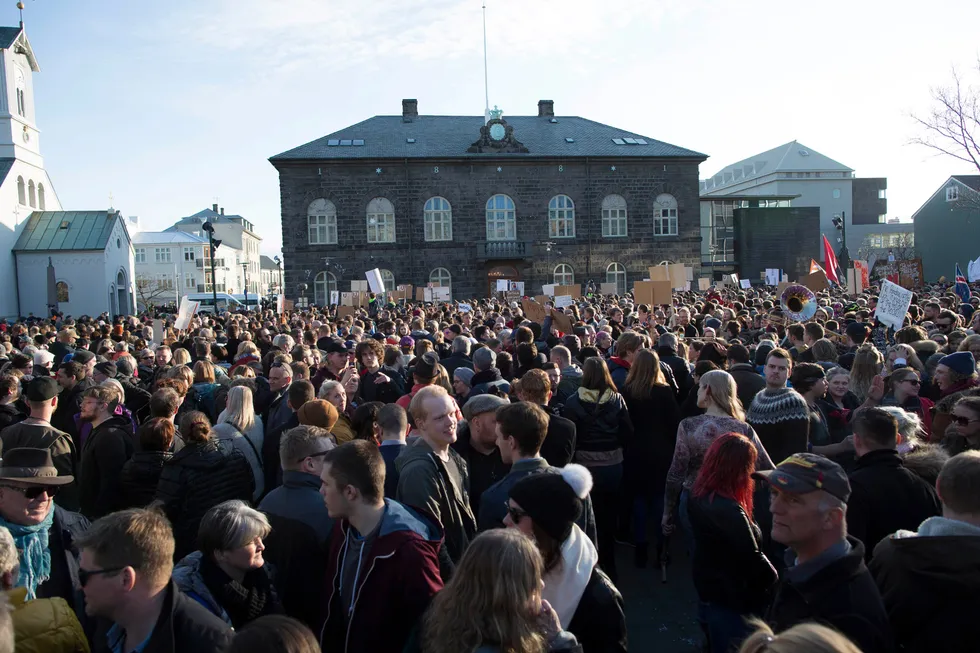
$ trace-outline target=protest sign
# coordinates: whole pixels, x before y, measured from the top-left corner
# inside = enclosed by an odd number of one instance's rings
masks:
[[[572,323],[571,318],[560,310],[553,310],[552,315],[553,323],[558,330],[565,334],[570,334],[572,331]]]
[[[511,281],[509,285],[509,289],[507,290],[513,291],[517,291],[522,297],[524,294],[525,283],[522,281]]]
[[[561,295],[555,297],[554,302],[554,306],[557,308],[565,308],[574,305],[574,299],[569,295]]]
[[[174,327],[179,330],[187,329],[193,316],[199,310],[200,302],[192,301],[186,295],[182,297],[177,317],[175,321]]]
[[[554,285],[554,296],[563,295],[569,295],[575,299],[581,298],[581,285]]]
[[[555,292],[556,284],[546,284],[542,286],[542,294],[548,296],[554,296]]]
[[[649,281],[670,281],[670,273],[668,267],[660,264],[656,266],[652,266],[648,268]]]
[[[352,306],[346,305],[342,305],[337,307],[337,314],[339,318],[347,317],[355,315],[357,309]]]
[[[354,306],[354,295],[357,293],[351,292],[342,292],[340,304],[346,306]]]
[[[618,293],[618,287],[617,283],[613,282],[606,283],[600,283],[600,293],[604,295],[613,295]]]
[[[749,279],[741,279],[740,282],[740,287],[743,289],[750,289],[751,287],[751,280]]]
[[[869,287],[869,268],[867,262],[860,260],[855,260],[853,263],[855,272],[860,276],[860,284],[862,289]],[[860,290],[856,292],[861,292]]]
[[[363,291],[366,292],[369,288],[368,281],[364,280],[355,280],[351,282],[351,292],[359,292]]]
[[[471,313],[472,311],[472,307],[470,304],[466,303],[460,303],[458,306],[460,312],[463,313]]]
[[[162,343],[165,334],[164,321],[159,319],[155,319],[152,326],[153,332],[153,341],[156,345]]]
[[[371,291],[375,293],[384,293],[385,289],[379,268],[366,271],[365,275]]]
[[[330,291],[330,305],[336,305],[340,303],[340,295],[339,291]]]
[[[654,281],[640,281],[634,282],[634,297],[637,304],[646,304],[649,306],[672,303],[671,294],[672,289],[669,280]]]
[[[280,293],[276,298],[276,314],[282,315],[285,311],[285,295]]]
[[[415,297],[416,301],[425,301],[425,288],[420,287],[416,289]]]
[[[698,278],[698,287],[700,291],[708,291],[711,287],[711,278]]]
[[[773,286],[777,286],[780,282],[780,269],[767,268],[765,271],[765,281],[766,285]]]
[[[883,280],[874,317],[880,322],[897,330],[901,328],[912,300],[913,292],[887,280]]]
[[[687,268],[682,264],[668,264],[668,271],[669,277],[673,290],[683,290],[687,281]]]
[[[819,292],[830,287],[826,275],[823,271],[819,270],[798,279],[798,283],[815,292]]]
[[[509,290],[509,286],[510,282],[506,279],[498,279],[496,282],[496,290],[499,292],[506,292]]]
[[[528,319],[539,324],[543,324],[546,314],[544,306],[536,301],[531,299],[522,299],[521,305],[524,312]]]

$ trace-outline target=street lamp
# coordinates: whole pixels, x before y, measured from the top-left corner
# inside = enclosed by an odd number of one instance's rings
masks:
[[[244,292],[245,308],[247,314],[249,312],[248,297],[248,277],[247,273],[248,269],[248,261],[241,263],[243,269],[244,287]]]
[[[835,215],[832,220],[834,227],[841,232],[841,236],[840,241],[842,246],[838,255],[838,261],[842,272],[846,271],[848,265],[849,253],[846,244],[846,212],[842,211],[840,215]]]
[[[202,224],[202,230],[208,234],[210,259],[210,265],[212,276],[212,285],[213,305],[216,316],[218,310],[216,294],[215,252],[217,248],[221,245],[221,240],[214,238],[214,227],[208,220]]]
[[[273,259],[277,266],[279,275],[278,294],[284,294],[283,286],[282,273],[282,262],[279,256],[277,254]]]

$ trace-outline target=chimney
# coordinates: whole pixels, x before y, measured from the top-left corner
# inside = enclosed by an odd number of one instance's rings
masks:
[[[212,205],[212,209],[214,213],[217,213],[218,211],[218,204],[216,203]]]
[[[419,116],[418,111],[418,103],[417,99],[402,99],[403,111],[403,122],[411,122]]]
[[[554,101],[550,100],[540,100],[538,103],[538,117],[554,117]]]
[[[225,211],[224,207],[221,207],[220,210],[220,215],[223,216],[225,215]]]

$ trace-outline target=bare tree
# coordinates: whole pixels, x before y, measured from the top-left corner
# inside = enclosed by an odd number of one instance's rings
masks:
[[[174,291],[173,285],[162,283],[158,280],[141,276],[137,276],[135,280],[135,288],[138,299],[138,303],[143,306],[146,310],[152,310],[157,304],[161,304],[172,298]]]

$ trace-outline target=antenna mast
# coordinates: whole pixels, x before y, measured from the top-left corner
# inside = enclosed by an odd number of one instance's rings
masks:
[[[485,123],[489,121],[490,113],[489,104],[488,81],[487,49],[486,9],[486,3],[485,0],[482,7],[483,13],[484,50],[485,86]]]

